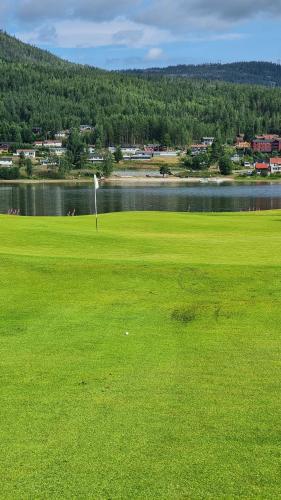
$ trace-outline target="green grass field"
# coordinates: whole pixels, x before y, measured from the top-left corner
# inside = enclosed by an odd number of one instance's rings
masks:
[[[1,344],[0,479],[0,497],[7,499],[91,498],[95,499],[260,498],[280,498],[281,428],[280,384],[281,380],[281,277],[281,211],[264,213],[216,214],[128,213],[104,215],[100,217],[100,232],[95,234],[93,217],[47,218],[0,216],[1,291],[0,340]]]

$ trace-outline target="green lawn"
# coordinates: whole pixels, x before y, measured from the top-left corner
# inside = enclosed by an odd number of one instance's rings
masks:
[[[93,217],[39,218],[0,216],[0,251],[1,255],[0,376],[1,393],[0,434],[1,451],[0,466],[1,498],[10,499],[88,498],[99,499],[256,498],[281,498],[281,410],[280,395],[281,373],[281,211],[264,213],[217,214],[126,213],[100,216],[100,232],[96,235]]]

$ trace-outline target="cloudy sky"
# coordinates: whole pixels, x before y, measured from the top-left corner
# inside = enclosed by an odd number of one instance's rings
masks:
[[[117,68],[163,66],[182,63],[227,62],[241,60],[265,60],[281,62],[281,0],[44,0],[0,0],[0,28],[5,30],[23,40],[49,50],[63,57],[76,62],[85,63],[109,69]]]

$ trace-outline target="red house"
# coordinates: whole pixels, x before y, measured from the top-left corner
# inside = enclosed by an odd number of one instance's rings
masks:
[[[255,170],[257,174],[259,174],[268,175],[270,171],[270,165],[266,163],[256,163],[255,166]]]
[[[273,150],[273,140],[255,139],[253,139],[251,145],[254,152],[271,153]]]

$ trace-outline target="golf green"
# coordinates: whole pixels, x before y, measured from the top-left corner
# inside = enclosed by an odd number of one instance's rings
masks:
[[[231,214],[121,213],[102,215],[98,234],[93,217],[39,218],[0,216],[0,291],[1,297],[0,334],[1,362],[0,377],[1,394],[0,433],[1,450],[0,467],[1,499],[86,498],[104,499],[249,498],[279,498],[281,489],[281,406],[280,401],[281,367],[281,211]]]

